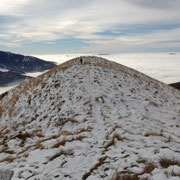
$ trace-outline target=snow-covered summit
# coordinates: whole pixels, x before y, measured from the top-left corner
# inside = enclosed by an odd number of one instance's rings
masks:
[[[16,88],[0,96],[0,168],[6,168],[16,171],[12,180],[30,179],[55,180],[92,180],[105,179],[105,180],[129,178],[135,179],[177,179],[180,175],[180,95],[179,91],[134,70],[113,62],[101,58],[89,56],[91,57],[81,57],[68,61],[44,74],[36,78],[28,80]]]

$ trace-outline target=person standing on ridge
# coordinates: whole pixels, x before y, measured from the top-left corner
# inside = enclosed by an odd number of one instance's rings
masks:
[[[81,65],[83,61],[83,60],[81,57],[80,59]]]

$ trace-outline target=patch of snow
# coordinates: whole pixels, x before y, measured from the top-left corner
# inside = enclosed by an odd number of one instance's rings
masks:
[[[8,72],[9,70],[5,68],[0,68],[0,71],[3,72]]]
[[[30,61],[30,57],[26,56],[24,56],[23,62],[29,62]]]

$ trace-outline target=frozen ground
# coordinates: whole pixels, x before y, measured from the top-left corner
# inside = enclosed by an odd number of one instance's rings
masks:
[[[80,64],[80,58],[75,59],[62,65],[40,77],[27,81],[20,86],[10,91],[5,97],[1,97],[0,106],[0,168],[10,169],[16,171],[13,180],[25,180],[23,179],[35,180],[114,180],[119,177],[144,180],[180,180],[180,92],[160,82],[150,78],[136,71],[101,58],[89,57],[83,57],[83,64]]]

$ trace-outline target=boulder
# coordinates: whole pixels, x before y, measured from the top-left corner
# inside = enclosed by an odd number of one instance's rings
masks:
[[[0,180],[11,180],[14,174],[14,171],[10,170],[0,170]]]

